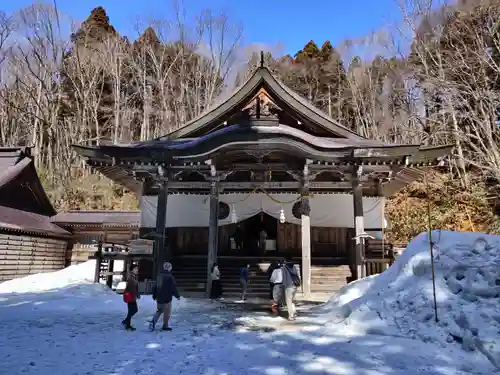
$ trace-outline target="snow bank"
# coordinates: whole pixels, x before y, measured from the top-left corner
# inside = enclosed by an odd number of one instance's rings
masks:
[[[439,322],[434,321],[431,263],[428,233],[422,233],[411,242],[403,253],[389,269],[381,274],[357,281],[346,286],[320,309],[323,315],[336,330],[342,329],[346,332],[364,334],[368,333],[395,336],[403,336],[438,343],[444,346],[459,343],[464,350],[471,352],[477,351],[487,356],[494,365],[500,367],[500,236],[489,235],[478,233],[462,233],[447,231],[433,231],[434,253],[436,276],[436,294]]]
[[[41,273],[7,281],[0,283],[0,301],[20,301],[26,298],[31,299],[33,297],[23,297],[23,294],[35,294],[45,292],[44,300],[52,301],[51,305],[46,308],[68,311],[72,309],[81,309],[83,305],[87,309],[98,311],[110,309],[110,304],[119,310],[125,309],[123,297],[102,284],[93,283],[95,268],[95,260],[90,260],[86,262],[68,267],[59,271],[47,273]],[[179,301],[175,300],[173,306],[174,311],[186,309],[199,310],[210,306],[209,302],[183,298]],[[138,302],[140,310],[144,308],[152,311],[156,310],[156,302],[152,300],[151,296],[143,296]],[[86,298],[92,303],[84,303]],[[118,276],[117,282],[122,277]],[[42,299],[41,293],[38,299]]]
[[[78,285],[93,283],[95,268],[95,260],[91,260],[77,265],[73,265],[58,271],[52,272],[35,274],[24,277],[11,280],[0,283],[0,293],[20,293],[41,292]],[[123,261],[115,261],[115,266],[114,270],[118,272],[123,270]],[[122,278],[116,274],[113,278],[113,285],[116,286]]]
[[[59,271],[47,273],[41,273],[7,281],[0,283],[0,293],[23,293],[40,292],[63,288],[79,284],[88,284],[93,283],[93,279],[95,267],[95,261],[91,260],[77,265],[70,266]]]

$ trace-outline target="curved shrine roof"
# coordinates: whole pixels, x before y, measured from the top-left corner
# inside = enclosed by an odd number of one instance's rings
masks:
[[[324,159],[335,157],[354,157],[355,150],[394,150],[399,149],[407,154],[417,151],[420,147],[419,145],[385,145],[381,142],[367,139],[326,138],[313,136],[301,130],[285,125],[280,124],[279,126],[262,126],[232,125],[200,137],[174,140],[162,139],[126,144],[91,146],[74,146],[78,153],[87,158],[108,158],[141,159],[158,153],[163,160],[209,158],[211,154],[233,147],[253,145],[270,149],[275,148],[283,148],[302,152],[304,157]]]
[[[153,140],[126,144],[103,144],[96,146],[74,145],[76,152],[87,159],[88,163],[108,177],[139,194],[143,185],[133,177],[135,168],[144,169],[145,165],[169,164],[181,170],[188,163],[200,163],[231,151],[254,154],[268,154],[275,151],[292,155],[297,159],[309,159],[315,162],[340,166],[388,164],[404,187],[410,167],[433,165],[451,152],[452,146],[424,147],[417,145],[385,144],[363,137],[334,120],[275,78],[267,68],[260,66],[245,83],[229,95],[219,99],[218,103],[180,128],[162,137]],[[391,167],[398,164],[398,168]]]

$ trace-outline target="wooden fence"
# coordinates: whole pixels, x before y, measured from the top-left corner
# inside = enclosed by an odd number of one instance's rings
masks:
[[[93,255],[98,249],[98,243],[108,243],[125,244],[138,237],[139,233],[138,229],[134,227],[129,227],[113,226],[113,224],[100,225],[94,224],[84,225],[75,226],[70,228],[72,232],[73,236],[68,254],[68,264],[74,265],[88,261],[89,257]]]
[[[365,244],[365,255],[364,260],[366,276],[382,273],[383,272],[394,263],[396,256],[407,246],[404,244],[396,244],[384,242],[382,240],[372,239],[368,239]]]
[[[0,234],[0,281],[8,280],[32,274],[44,272],[49,272],[62,269],[65,267],[66,260],[67,240],[39,237],[35,237],[26,235]]]

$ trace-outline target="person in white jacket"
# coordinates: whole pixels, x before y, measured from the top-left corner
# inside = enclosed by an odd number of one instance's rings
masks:
[[[282,268],[276,268],[272,273],[269,281],[273,285],[272,294],[273,300],[271,310],[274,313],[279,313],[280,307],[283,303],[284,292],[283,283],[283,272]]]
[[[221,279],[220,281],[221,274],[218,266],[215,262],[212,267],[211,274],[211,287],[210,298],[213,299],[222,299],[222,290]]]

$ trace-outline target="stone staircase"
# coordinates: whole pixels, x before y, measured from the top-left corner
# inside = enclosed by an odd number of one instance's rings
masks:
[[[249,273],[250,277],[247,293],[247,298],[252,299],[256,298],[263,299],[269,299],[269,285],[267,275],[267,270],[271,261],[270,259],[226,257],[221,257],[218,262],[221,273],[221,279],[224,297],[234,299],[240,297],[241,291],[239,280],[239,276],[240,270],[247,262],[251,265]],[[176,279],[180,292],[186,296],[200,296],[204,294],[207,269],[205,257],[183,257],[173,261],[174,268],[173,273]],[[327,297],[338,290],[346,284],[347,278],[351,276],[348,265],[317,265],[313,264],[311,278],[311,291],[315,294],[321,294]],[[298,291],[298,297],[302,297],[300,288]]]

